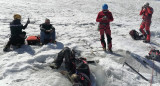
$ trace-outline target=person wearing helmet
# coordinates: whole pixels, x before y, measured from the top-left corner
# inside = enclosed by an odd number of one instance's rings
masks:
[[[107,38],[108,45],[108,49],[111,53],[112,51],[112,40],[110,26],[110,22],[112,22],[114,20],[112,14],[108,9],[108,5],[106,4],[105,3],[102,7],[102,11],[99,12],[97,17],[96,21],[99,22],[98,31],[99,29],[100,35],[100,40],[104,51],[106,51],[106,44],[104,35],[106,34]]]
[[[19,47],[24,44],[25,40],[26,32],[21,31],[26,28],[30,22],[29,18],[27,22],[24,26],[21,24],[21,15],[17,14],[16,13],[13,17],[14,19],[10,24],[11,37],[10,37],[8,42],[4,49],[2,50],[4,51],[8,51],[11,45],[15,45]]]
[[[40,27],[41,32],[40,33],[40,45],[46,44],[45,41],[48,40],[50,41],[50,38],[53,43],[56,43],[55,38],[55,29],[52,25],[51,23],[50,25],[50,20],[49,19],[45,19],[45,23],[41,24]]]
[[[151,20],[153,12],[153,8],[149,6],[149,5],[148,1],[147,3],[145,3],[140,12],[140,15],[142,15],[142,19],[143,19],[141,24],[140,27],[140,31],[144,37],[145,38],[144,42],[147,43],[151,42],[150,41],[150,34],[151,36],[150,30]],[[144,30],[145,27],[145,32]]]

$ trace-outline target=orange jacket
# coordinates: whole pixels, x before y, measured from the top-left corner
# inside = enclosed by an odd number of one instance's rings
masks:
[[[110,22],[112,22],[114,20],[111,12],[109,11],[105,13],[103,11],[99,12],[96,20],[96,21],[100,23],[99,26],[99,28],[104,29],[105,28],[109,29],[110,28],[109,25],[110,27]],[[107,20],[103,20],[103,18],[105,15],[108,19]]]
[[[140,12],[140,15],[142,15],[142,19],[147,22],[151,22],[151,20],[153,12],[153,8],[151,7],[145,7],[147,8],[143,8]]]

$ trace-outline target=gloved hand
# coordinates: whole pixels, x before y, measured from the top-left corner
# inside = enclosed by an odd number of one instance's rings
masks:
[[[31,23],[30,22],[30,19],[28,17],[27,24]]]
[[[104,20],[108,20],[107,16],[105,16],[101,19]]]
[[[51,30],[47,30],[45,31],[49,33],[50,31]]]
[[[47,30],[45,31],[50,33],[54,31],[51,29],[49,30]]]

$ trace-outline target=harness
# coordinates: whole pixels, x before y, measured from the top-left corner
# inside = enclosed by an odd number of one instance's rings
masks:
[[[101,23],[101,22],[98,24],[106,26],[110,24],[108,23]]]

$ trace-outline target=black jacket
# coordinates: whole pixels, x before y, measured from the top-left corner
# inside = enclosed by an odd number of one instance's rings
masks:
[[[47,25],[47,24],[44,23],[40,25],[40,29],[41,31],[45,31],[46,33],[46,30],[51,30],[51,28],[54,32],[55,30],[55,29],[52,25],[52,24]]]
[[[23,26],[18,18],[17,20],[13,20],[10,24],[11,37],[12,36],[17,36],[22,33],[22,29],[25,29],[28,25],[28,23],[27,23]]]

